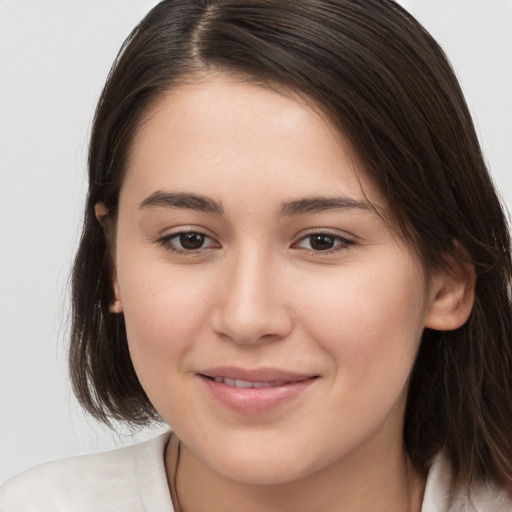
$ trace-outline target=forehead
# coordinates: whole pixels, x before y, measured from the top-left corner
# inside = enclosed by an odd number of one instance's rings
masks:
[[[343,193],[367,200],[378,207],[383,207],[383,200],[375,189],[343,136],[316,107],[288,90],[272,88],[227,75],[217,74],[186,83],[170,90],[155,101],[144,118],[134,139],[123,186],[146,195],[167,187],[208,195],[215,193],[231,195],[234,191],[248,195],[252,187],[254,194],[265,190],[293,196],[329,195]]]

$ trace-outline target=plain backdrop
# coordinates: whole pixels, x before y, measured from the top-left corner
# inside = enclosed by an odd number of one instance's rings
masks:
[[[80,219],[85,197],[85,163],[88,135],[95,104],[113,59],[126,35],[157,0],[0,0],[0,483],[16,473],[47,460],[114,447],[152,436],[155,431],[116,434],[88,419],[80,410],[67,384],[66,343],[68,324],[68,274],[79,234]],[[476,122],[486,156],[497,184],[510,210],[512,202],[512,0],[402,0],[402,4],[418,17],[445,48],[461,81]]]

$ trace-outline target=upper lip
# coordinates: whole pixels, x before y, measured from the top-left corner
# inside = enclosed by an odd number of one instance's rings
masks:
[[[198,373],[200,375],[212,378],[226,378],[254,382],[261,382],[284,381],[289,382],[306,380],[317,376],[313,374],[293,372],[286,370],[268,367],[264,367],[252,369],[229,366],[227,367],[218,367],[202,370]]]

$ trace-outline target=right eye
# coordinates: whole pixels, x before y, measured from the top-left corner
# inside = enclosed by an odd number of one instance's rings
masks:
[[[214,248],[218,245],[209,237],[205,234],[197,231],[181,231],[183,232],[173,233],[158,240],[158,243],[170,251],[180,253],[190,253],[197,252],[203,249]]]
[[[305,236],[297,242],[294,246],[298,248],[303,249],[320,254],[324,253],[326,255],[349,249],[350,247],[354,245],[354,241],[348,239],[339,235],[327,232],[314,232]]]

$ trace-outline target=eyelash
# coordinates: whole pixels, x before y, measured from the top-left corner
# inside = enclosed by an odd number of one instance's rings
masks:
[[[298,248],[298,249],[307,251],[314,254],[316,256],[328,255],[349,249],[349,248],[355,244],[355,241],[346,238],[336,234],[326,231],[321,231],[317,232],[313,232],[301,237],[299,241],[292,245]],[[322,237],[327,238],[332,240],[335,245],[331,248],[323,250],[317,250],[300,247],[297,247],[298,245],[308,239],[310,240],[310,246],[312,237]]]
[[[343,237],[326,231],[319,231],[310,233],[300,238],[299,241],[292,244],[292,248],[306,251],[315,255],[327,255],[348,249],[355,244],[355,241]],[[203,244],[206,239],[213,241],[207,234],[197,230],[187,230],[167,235],[159,239],[157,243],[166,249],[174,253],[188,255],[196,255],[201,253],[201,251],[209,249],[213,247],[200,247],[196,249],[187,249],[177,247],[172,241],[186,235],[194,235],[203,237]],[[322,237],[330,239],[335,244],[332,248],[328,248],[324,250],[317,250],[300,247],[301,243],[310,238],[310,245],[312,237]]]
[[[197,235],[201,237],[205,240],[207,239],[212,240],[207,234],[197,230],[186,230],[164,236],[157,241],[159,245],[170,251],[178,254],[191,255],[197,254],[201,251],[205,249],[209,249],[209,247],[201,247],[197,249],[190,249],[180,248],[176,246],[173,242],[173,240],[178,239],[182,236],[187,235]]]

